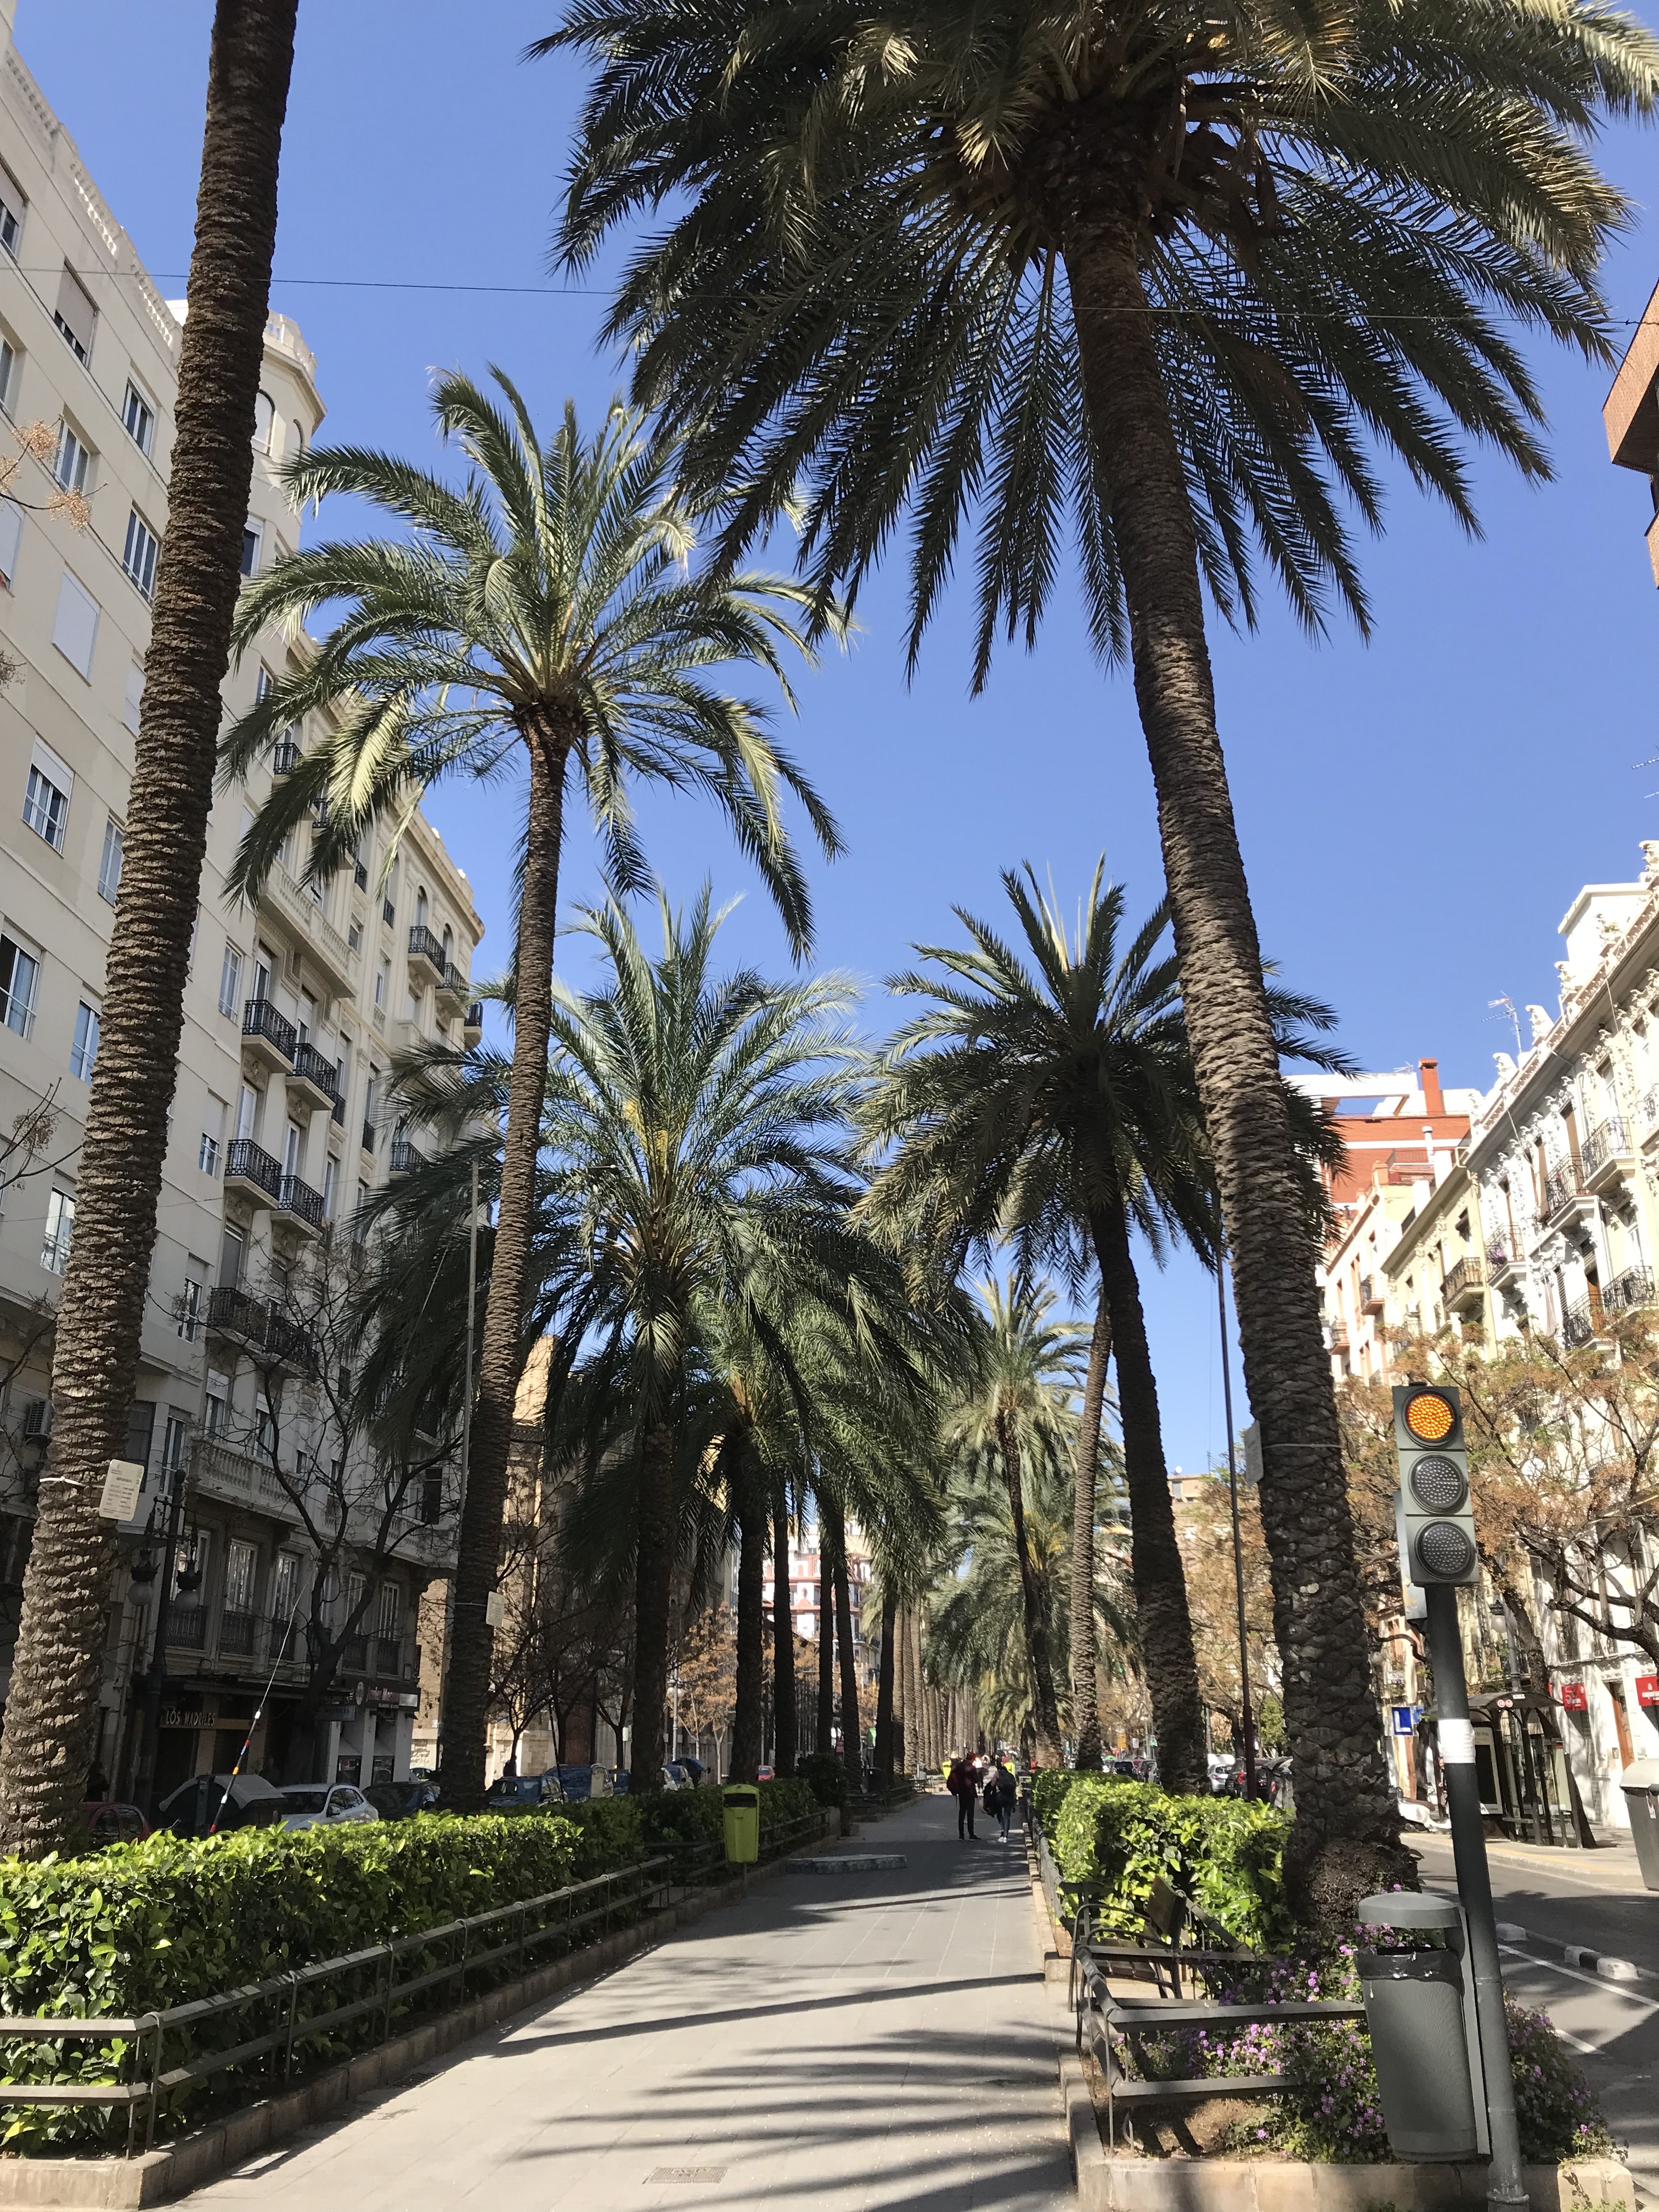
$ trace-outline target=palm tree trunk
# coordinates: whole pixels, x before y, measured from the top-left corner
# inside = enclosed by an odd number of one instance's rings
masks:
[[[1103,1763],[1097,1683],[1094,1606],[1094,1540],[1099,1451],[1108,1365],[1112,1339],[1109,1308],[1103,1286],[1098,1297],[1075,1443],[1074,1504],[1069,1599],[1069,1663],[1075,1765],[1079,1771],[1097,1771]]]
[[[884,1592],[878,1665],[874,1750],[874,1762],[878,1784],[884,1794],[891,1790],[894,1776],[895,1733],[896,1612],[889,1592]]]
[[[798,1718],[788,1521],[787,1501],[781,1495],[775,1504],[773,1521],[774,1624],[775,1773],[781,1778],[794,1775],[798,1748]]]
[[[1193,517],[1138,263],[1133,222],[1111,194],[1140,188],[1072,164],[1060,186],[1061,236],[1094,441],[1127,606],[1137,697],[1152,770],[1188,1030],[1221,1195],[1248,1388],[1263,1441],[1261,1509],[1272,1566],[1286,1730],[1297,1766],[1297,1816],[1285,1863],[1292,1906],[1309,1925],[1346,1933],[1358,1894],[1415,1875],[1398,1841],[1398,1819],[1370,1690],[1366,1638],[1329,1364],[1321,1337],[1312,1243],[1302,1200],[1251,908],[1217,726]]]
[[[647,1432],[641,1449],[637,1524],[633,1732],[629,1760],[631,1796],[660,1790],[665,1755],[664,1715],[668,1695],[668,1651],[676,1542],[673,1431],[666,1423],[657,1423]]]
[[[736,1689],[730,1778],[737,1782],[756,1783],[763,1753],[764,1583],[767,1517],[762,1499],[746,1495],[740,1508],[736,1639]]]
[[[1060,1764],[1062,1746],[1043,1598],[1030,1555],[1024,1512],[1022,1456],[1013,1423],[1005,1415],[998,1415],[997,1431],[1008,1498],[1022,1592],[1024,1633],[1033,1689],[1033,1716],[1037,1735],[1039,1757],[1044,1763]]]
[[[0,1850],[33,1859],[69,1844],[77,1819],[92,1753],[112,1553],[112,1528],[96,1511],[107,1462],[122,1455],[138,1359],[183,1020],[183,994],[199,892],[247,504],[276,225],[279,156],[293,57],[296,0],[218,0],[214,16],[195,238],[180,348],[172,469],[126,821],[125,857],[101,1000],[101,1036],[78,1164],[76,1226],[56,1322],[52,1388],[55,1428],[41,1480],[0,1753]]]
[[[851,1613],[849,1573],[846,1547],[844,1518],[838,1504],[831,1505],[833,1580],[840,1679],[842,1763],[847,1778],[849,1799],[863,1795],[862,1740],[858,1694],[856,1655]]]
[[[483,1803],[489,1692],[494,1634],[486,1613],[499,1574],[515,1397],[522,1364],[521,1330],[536,1204],[536,1173],[550,1028],[551,976],[568,740],[561,732],[538,726],[523,730],[530,760],[526,852],[515,952],[514,1032],[496,1221],[471,1419],[467,1486],[460,1516],[449,1668],[443,1686],[442,1786],[446,1805],[459,1812],[475,1810]]]
[[[1106,1206],[1091,1212],[1090,1225],[1100,1271],[1103,1297],[1108,1305],[1117,1370],[1119,1413],[1133,1533],[1132,1574],[1141,1647],[1151,1693],[1160,1782],[1171,1791],[1194,1793],[1207,1787],[1204,1719],[1181,1551],[1175,1524],[1162,1440],[1159,1407],[1125,1215],[1121,1206]]]
[[[833,1572],[829,1556],[822,1506],[817,1518],[820,1550],[820,1575],[818,1587],[818,1664],[816,1753],[821,1757],[832,1753],[834,1725],[834,1594]]]

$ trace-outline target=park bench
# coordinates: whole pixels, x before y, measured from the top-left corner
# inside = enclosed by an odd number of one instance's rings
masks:
[[[1102,1960],[1092,1948],[1080,1954],[1073,1948],[1078,2048],[1091,2047],[1100,2063],[1107,2095],[1109,2145],[1115,2145],[1117,2107],[1198,2102],[1216,2097],[1253,2098],[1276,2094],[1292,2085],[1292,2077],[1281,2074],[1161,2079],[1129,2070],[1122,2062],[1125,2048],[1140,2066],[1138,2038],[1180,2027],[1212,2031],[1266,2025],[1364,2019],[1362,2003],[1322,2000],[1266,2001],[1249,2002],[1190,2002],[1162,1995],[1150,2001],[1121,1998],[1112,1995]],[[1229,1957],[1235,1965],[1249,1954],[1210,1954],[1211,1958]],[[1190,1951],[1181,1955],[1189,1964],[1196,1956]]]

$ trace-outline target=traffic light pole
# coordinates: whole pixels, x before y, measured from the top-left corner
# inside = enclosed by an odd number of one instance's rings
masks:
[[[1458,1890],[1467,1923],[1490,2136],[1487,2201],[1493,2207],[1526,2205],[1494,1912],[1480,1809],[1455,1585],[1431,1584],[1425,1589],[1427,1634]]]

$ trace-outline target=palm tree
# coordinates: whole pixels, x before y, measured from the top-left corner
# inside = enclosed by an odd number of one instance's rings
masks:
[[[483,1324],[446,1688],[446,1799],[461,1808],[482,1802],[491,1636],[485,1611],[498,1571],[520,1316],[526,1297],[565,802],[573,771],[603,841],[611,883],[623,891],[644,880],[629,791],[636,781],[697,789],[714,798],[775,900],[798,955],[811,943],[811,902],[779,810],[782,788],[801,801],[826,854],[839,848],[834,824],[786,752],[767,737],[763,709],[714,687],[704,672],[731,662],[764,671],[789,698],[781,647],[807,648],[789,616],[804,594],[780,577],[696,572],[689,565],[707,509],[677,482],[678,453],[618,405],[592,440],[583,441],[571,405],[545,446],[511,380],[493,372],[502,405],[461,374],[440,377],[432,400],[439,431],[459,442],[470,471],[460,489],[395,458],[363,448],[313,449],[286,471],[295,501],[343,493],[365,501],[410,535],[322,544],[280,561],[246,593],[235,630],[242,651],[268,623],[296,626],[319,607],[344,608],[327,636],[275,684],[226,738],[227,771],[241,771],[308,715],[325,726],[246,835],[233,887],[256,888],[295,830],[321,812],[308,863],[313,878],[348,862],[367,823],[389,815],[398,831],[428,786],[459,773],[492,781],[527,765],[512,994],[514,1033],[490,1282]]]
[[[796,1302],[830,1312],[848,1302],[843,1218],[852,1185],[845,1121],[854,1049],[842,1026],[850,994],[836,976],[781,987],[748,970],[717,978],[711,963],[720,923],[705,890],[688,917],[661,905],[663,952],[651,960],[618,904],[585,912],[581,926],[599,945],[605,988],[582,998],[561,987],[553,1005],[544,1132],[570,1205],[580,1212],[595,1294],[593,1347],[584,1370],[597,1420],[589,1462],[600,1469],[617,1404],[628,1408],[636,1613],[633,1769],[646,1789],[660,1775],[671,1598],[678,1543],[676,1467],[684,1443],[693,1359],[718,1336],[723,1311],[742,1310],[753,1327],[765,1291],[785,1285]]]
[[[140,1346],[206,833],[252,465],[252,443],[275,238],[279,157],[294,49],[296,0],[216,0],[210,52],[197,224],[180,349],[167,526],[161,544],[125,825],[125,854],[101,1000],[101,1036],[77,1168],[76,1227],[56,1319],[52,1389],[55,1425],[41,1481],[0,1753],[0,1850],[37,1858],[69,1843],[84,1796],[101,1669],[112,1544],[97,1510],[102,1468],[122,1454]]]
[[[1255,621],[1261,559],[1310,629],[1339,607],[1368,621],[1344,507],[1380,525],[1374,441],[1474,527],[1461,431],[1492,445],[1534,481],[1547,473],[1536,386],[1504,325],[1522,323],[1610,360],[1596,264],[1630,205],[1597,172],[1587,143],[1605,113],[1651,111],[1659,91],[1659,47],[1638,22],[1585,0],[1551,7],[1239,0],[1204,10],[1114,0],[904,0],[877,19],[857,0],[777,9],[768,0],[568,0],[565,26],[543,46],[575,46],[595,58],[560,243],[574,264],[641,211],[673,210],[621,275],[607,328],[633,349],[639,395],[695,431],[697,478],[742,485],[726,542],[738,547],[787,500],[813,579],[858,582],[893,538],[908,540],[913,659],[967,526],[978,528],[975,682],[983,681],[999,629],[1030,644],[1058,578],[1068,518],[1092,637],[1104,657],[1129,653],[1149,752],[1188,1018],[1232,1255],[1248,1384],[1262,1434],[1267,1518],[1291,1745],[1304,1755],[1289,1877],[1304,1911],[1343,1924],[1352,1889],[1400,1872],[1394,1796],[1379,1748],[1333,1393],[1258,944],[1218,731],[1202,593],[1233,620]]]
[[[947,1410],[941,1432],[944,1447],[968,1462],[1000,1473],[1006,1497],[1023,1594],[1025,1645],[1039,1756],[1047,1763],[1060,1762],[1062,1737],[1054,1680],[1048,1613],[1026,1535],[1024,1504],[1026,1481],[1045,1462],[1069,1453],[1070,1397],[1078,1382],[1077,1325],[1053,1320],[1053,1292],[1021,1275],[1006,1287],[993,1278],[979,1285],[983,1313],[974,1335],[972,1370],[958,1400]]]

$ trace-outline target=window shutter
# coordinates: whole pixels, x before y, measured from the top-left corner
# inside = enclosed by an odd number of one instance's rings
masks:
[[[89,679],[100,610],[97,602],[67,568],[61,578],[52,639],[53,644],[84,678]]]
[[[0,577],[9,586],[15,576],[23,526],[22,510],[12,501],[0,501]]]
[[[33,744],[30,764],[63,793],[65,801],[72,800],[75,779],[73,771],[43,740],[37,738]]]
[[[61,273],[56,313],[82,350],[83,357],[92,350],[96,317],[93,302],[67,264]]]

